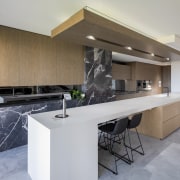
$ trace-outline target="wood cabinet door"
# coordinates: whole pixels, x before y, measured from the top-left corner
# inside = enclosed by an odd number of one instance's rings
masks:
[[[38,35],[35,35],[31,33],[22,33],[20,37],[20,56],[19,80],[19,85],[22,86],[33,86],[38,84],[38,78],[39,68],[40,50],[40,39]]]
[[[113,63],[112,66],[112,78],[116,80],[126,80],[131,79],[131,70],[130,66],[126,65],[124,65]]]
[[[18,31],[14,29],[8,28],[8,31],[6,31],[6,28],[2,27],[4,28],[0,28],[0,86],[17,86],[19,82],[19,63],[20,55],[18,49],[19,51],[19,33]]]
[[[137,62],[136,67],[136,80],[153,80],[157,78],[158,75],[159,77],[159,73],[161,74],[160,66],[156,65],[149,64],[143,63],[141,63]]]
[[[52,39],[51,37],[40,35],[33,33],[22,31],[16,29],[0,26],[0,86],[25,86],[48,85],[61,85],[84,84],[84,51],[83,46],[75,44],[69,43],[59,40]]]
[[[54,40],[53,40],[49,37],[41,37],[40,48],[39,68],[38,77],[38,85],[55,85],[56,83],[56,72],[57,68],[56,57],[56,44]]]
[[[57,84],[67,85],[76,84],[83,84],[84,82],[84,49],[82,46],[70,43],[59,41],[56,49],[57,53]]]

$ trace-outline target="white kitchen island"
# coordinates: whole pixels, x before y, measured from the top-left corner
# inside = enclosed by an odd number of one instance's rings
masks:
[[[74,108],[67,109],[68,118],[60,119],[53,117],[62,111],[54,111],[36,114],[34,115],[28,116],[28,172],[32,179],[33,180],[98,180],[98,124],[104,122],[117,118],[122,118],[130,115],[139,112],[180,101],[180,93],[175,93],[168,96],[164,94],[149,96],[118,101]]]

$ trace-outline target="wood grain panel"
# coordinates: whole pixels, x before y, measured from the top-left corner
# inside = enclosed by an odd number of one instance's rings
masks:
[[[1,56],[0,61],[0,83],[2,86],[6,86],[8,83],[8,59],[6,59],[7,52],[6,48],[7,50],[7,39],[4,29],[1,28],[0,31],[0,56]]]
[[[56,60],[56,45],[55,41],[54,41],[48,37],[43,36],[42,38],[41,36],[40,51],[39,67],[38,78],[38,85],[55,85],[56,83],[56,71],[57,67]]]
[[[142,119],[140,124],[138,128],[138,131],[143,134],[146,135],[160,139],[163,138],[162,132],[163,134],[162,125],[162,111],[161,107],[159,108],[160,107],[156,108],[155,108],[151,110],[145,111],[143,113]]]
[[[124,65],[112,63],[112,78],[116,80],[126,80],[131,79],[131,70],[130,66],[126,65]]]
[[[40,62],[39,63],[40,55],[40,38],[38,35],[30,33],[21,33],[20,40],[20,60],[19,79],[19,85],[22,86],[28,86],[37,85],[38,83],[38,79]]]
[[[19,77],[19,61],[20,57],[19,52],[19,33],[17,30],[8,28],[8,33],[6,32],[6,28],[0,28],[0,69],[0,85],[3,86],[14,86],[18,85]]]
[[[0,26],[0,87],[5,86],[24,86],[47,85],[60,85],[83,84],[84,80],[84,50],[82,46],[62,41],[57,41],[47,36],[40,35],[11,28]]]
[[[163,130],[163,138],[167,136],[180,127],[180,115],[178,115],[172,118],[167,121],[166,120],[163,124],[163,128],[162,126]]]
[[[176,116],[180,113],[178,103],[174,103],[169,105],[163,106],[163,120],[164,122],[170,119],[175,117]]]
[[[179,110],[180,106],[180,102],[176,102],[178,103],[173,103],[168,105],[159,107],[143,112],[143,115],[142,120],[138,128],[139,132],[146,135],[154,137],[159,139],[163,139],[175,130],[179,128],[180,126],[180,114]]]
[[[79,45],[78,47],[77,45],[70,43],[57,41],[57,80],[57,84],[82,84],[84,81],[84,51],[83,47]]]

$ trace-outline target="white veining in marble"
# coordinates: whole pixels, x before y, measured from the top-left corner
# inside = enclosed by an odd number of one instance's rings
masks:
[[[47,105],[45,105],[38,108],[36,107],[35,109],[33,106],[28,110],[24,112],[22,112],[23,106],[11,107],[1,108],[0,114],[2,115],[0,118],[0,124],[2,129],[1,130],[1,134],[0,149],[2,150],[4,149],[4,145],[8,150],[10,144],[12,144],[10,143],[11,142],[7,143],[11,136],[16,136],[12,134],[15,133],[13,132],[20,130],[18,131],[22,131],[19,129],[21,128],[25,130],[26,133],[28,129],[28,122],[27,115],[37,112],[41,112],[47,108]],[[7,118],[8,116],[9,118],[9,119]],[[2,131],[3,128],[3,133]],[[8,144],[9,144],[9,145],[5,145]]]

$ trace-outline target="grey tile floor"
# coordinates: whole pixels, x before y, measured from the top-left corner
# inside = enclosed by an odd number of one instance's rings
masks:
[[[180,180],[180,160],[179,156],[180,152],[180,129],[169,136],[163,140],[159,140],[149,137],[141,135],[141,140],[142,138],[143,145],[145,152],[145,157],[135,153],[134,159],[135,161],[133,164],[129,165],[122,161],[118,161],[118,175],[115,175],[103,168],[99,166],[99,180]],[[7,151],[0,153],[0,180],[32,180],[28,175],[27,170],[27,146],[24,146]],[[105,150],[100,150],[99,157],[99,161],[106,159],[105,161],[108,165],[111,161],[112,163],[112,158]],[[85,180],[86,178],[82,179]]]

